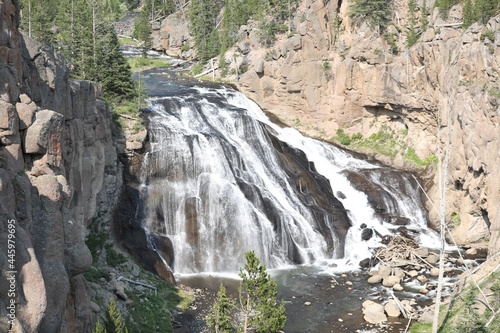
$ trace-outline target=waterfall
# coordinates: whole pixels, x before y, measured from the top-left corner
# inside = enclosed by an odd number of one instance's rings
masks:
[[[268,268],[278,268],[296,264],[357,265],[360,260],[369,257],[373,248],[380,245],[380,238],[374,237],[367,241],[361,241],[362,224],[382,235],[390,234],[396,227],[387,221],[389,217],[405,218],[406,226],[426,242],[438,241],[436,236],[426,228],[427,221],[416,185],[409,176],[380,165],[361,160],[334,146],[304,136],[290,128],[281,128],[271,122],[256,104],[240,93],[225,87],[208,88],[177,85],[170,89],[165,89],[165,82],[160,93],[152,93],[149,108],[145,111],[150,139],[150,150],[143,164],[142,182],[144,187],[145,215],[143,226],[149,231],[168,236],[172,241],[175,253],[174,272],[179,273],[222,272],[236,272],[244,263],[244,253],[252,249]],[[378,205],[374,207],[373,200],[353,183],[353,176],[362,178],[382,193]]]

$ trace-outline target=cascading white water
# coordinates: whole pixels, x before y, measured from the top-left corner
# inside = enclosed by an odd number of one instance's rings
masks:
[[[225,88],[194,88],[187,95],[150,98],[150,113],[148,117],[151,148],[143,166],[146,207],[146,229],[166,234],[173,242],[175,254],[174,271],[178,273],[219,272],[235,272],[242,266],[245,251],[254,250],[263,263],[273,269],[296,263],[329,263],[357,265],[360,260],[370,256],[370,248],[380,245],[377,240],[361,241],[359,226],[363,223],[383,234],[388,234],[391,226],[381,220],[370,205],[366,194],[356,190],[346,176],[345,171],[375,170],[369,175],[380,186],[390,191],[390,185],[383,179],[379,179],[375,171],[381,167],[356,158],[338,148],[303,136],[291,128],[282,129],[271,123],[257,105],[239,93]],[[304,153],[314,169],[328,181],[332,189],[325,196],[341,192],[343,196],[337,209],[343,206],[352,226],[343,238],[338,216],[322,210],[318,197],[308,197],[307,188],[296,187],[291,179],[297,174],[297,170],[283,170],[284,163],[272,143],[272,135],[289,146]],[[412,221],[411,227],[420,231],[426,229],[426,220],[415,188],[408,187],[407,194],[397,194],[395,211]],[[429,232],[428,241],[437,241],[437,237]]]

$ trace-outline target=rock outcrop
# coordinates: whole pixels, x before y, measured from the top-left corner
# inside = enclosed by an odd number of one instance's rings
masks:
[[[48,48],[42,47],[18,31],[18,0],[1,0],[0,5],[0,171],[0,250],[2,278],[0,282],[0,331],[25,332],[90,332],[93,324],[93,314],[86,281],[82,275],[92,264],[92,256],[85,243],[87,228],[96,215],[110,214],[121,188],[121,170],[111,132],[111,114],[104,102],[99,99],[100,89],[95,83],[70,79],[63,59]],[[6,310],[12,299],[15,303],[15,316],[7,317]],[[6,277],[15,275],[15,291],[11,294],[7,293],[12,287]],[[11,229],[15,230],[15,239],[11,235]]]
[[[263,48],[258,39],[258,23],[250,23],[240,28],[240,39],[226,55],[233,68],[247,62],[249,70],[238,77],[232,76],[242,91],[252,98],[262,107],[278,116],[280,120],[310,135],[329,140],[341,129],[349,135],[360,133],[366,138],[382,134],[390,137],[391,150],[367,149],[367,145],[351,145],[350,148],[368,153],[387,164],[406,169],[417,170],[411,159],[412,154],[422,158],[438,156],[438,146],[444,147],[449,133],[451,143],[447,185],[448,191],[447,218],[456,240],[462,244],[490,244],[490,254],[500,250],[500,213],[496,203],[500,201],[500,184],[496,179],[499,175],[500,142],[499,119],[500,87],[498,70],[500,61],[500,16],[494,17],[485,26],[477,23],[464,31],[455,23],[461,21],[462,11],[460,5],[453,6],[446,20],[442,19],[432,1],[418,1],[417,19],[424,16],[428,23],[425,30],[422,25],[424,21],[419,19],[415,29],[423,32],[418,42],[411,47],[406,44],[409,22],[407,1],[395,0],[393,4],[393,21],[384,34],[380,34],[365,23],[350,22],[349,1],[303,0],[293,20],[290,34],[279,36],[272,48]],[[424,185],[432,201],[438,206],[437,172],[435,166],[422,175],[426,180]],[[438,215],[428,200],[431,222],[437,223]],[[186,42],[185,29],[179,29],[182,33]],[[168,44],[162,43],[169,53]],[[168,34],[175,36],[171,28]]]

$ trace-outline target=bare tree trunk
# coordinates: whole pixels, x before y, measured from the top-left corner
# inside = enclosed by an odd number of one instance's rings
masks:
[[[31,12],[32,14],[31,8],[32,10],[31,4],[31,0],[29,0],[28,3],[28,35],[31,39],[32,38],[32,34],[31,19]]]
[[[97,63],[97,47],[96,28],[96,10],[97,4],[94,0],[92,3],[92,23],[93,43],[93,66],[96,67]]]
[[[437,333],[439,324],[439,317],[443,282],[444,264],[444,250],[445,242],[446,220],[445,222],[446,214],[446,203],[447,181],[447,177],[449,160],[450,138],[450,125],[451,127],[449,105],[447,100],[446,108],[447,120],[447,130],[446,143],[444,161],[444,165],[442,165],[442,151],[439,147],[439,180],[440,202],[440,236],[441,246],[440,251],[439,272],[434,314],[432,329],[432,333]],[[440,121],[438,121],[438,140],[440,140],[440,130],[442,125]]]

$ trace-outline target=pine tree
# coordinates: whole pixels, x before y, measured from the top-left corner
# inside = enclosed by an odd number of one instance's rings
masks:
[[[211,0],[192,0],[191,3],[189,15],[190,21],[190,30],[195,42],[195,46],[198,58],[202,63],[206,63],[209,59],[218,55],[220,48],[220,43],[217,28],[217,17],[224,3],[225,2],[219,0],[215,1]]]
[[[425,0],[423,0],[421,11],[421,16],[420,21],[422,28],[422,32],[424,32],[427,30],[428,26],[428,16],[429,14],[427,8],[427,1]]]
[[[139,17],[135,22],[134,27],[133,37],[142,42],[141,48],[142,52],[142,57],[147,57],[147,50],[151,49],[152,43],[151,39],[152,29],[148,16],[148,12],[143,10],[143,11]]]
[[[92,331],[92,333],[107,333],[106,330],[103,325],[101,321],[99,320],[98,320],[95,327]]]
[[[379,33],[385,29],[391,20],[392,12],[391,5],[392,7],[392,0],[353,0],[353,2],[349,12],[349,16],[355,20],[364,21],[368,22],[372,27],[377,29]]]
[[[246,333],[251,327],[258,333],[270,333],[277,332],[283,329],[286,321],[284,302],[277,303],[277,284],[266,271],[266,267],[261,264],[254,251],[249,251],[244,254],[247,261],[243,269],[240,269],[239,276],[243,279],[240,288],[240,304],[244,319],[243,330]]]
[[[221,284],[215,301],[206,318],[207,325],[210,329],[216,333],[228,333],[233,332],[234,328],[231,318],[231,314],[234,309],[234,300],[227,296],[225,287]]]
[[[408,3],[409,28],[407,39],[407,46],[410,47],[414,45],[417,41],[418,37],[415,28],[417,22],[416,13],[417,9],[417,5],[416,0],[409,0]]]
[[[499,0],[475,0],[474,7],[475,12],[477,15],[477,20],[480,20],[482,24],[486,24],[491,17],[492,17],[498,12],[499,8]]]
[[[104,326],[107,333],[128,333],[128,329],[125,327],[125,323],[117,307],[116,301],[112,300],[108,305]]]
[[[55,27],[54,22],[57,13],[58,1],[54,0],[20,0],[21,14],[21,29],[27,32],[29,36],[42,43],[49,44],[54,40],[54,31]]]
[[[462,28],[465,30],[474,23],[477,19],[475,13],[473,4],[471,0],[465,0],[463,11],[463,23]]]
[[[115,32],[111,24],[105,22],[101,22],[97,29],[99,37],[97,41],[97,73],[95,80],[101,83],[105,97],[113,99],[130,99],[136,97],[135,84],[132,78],[130,66],[123,55]]]

